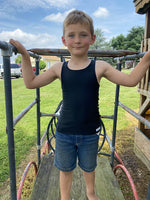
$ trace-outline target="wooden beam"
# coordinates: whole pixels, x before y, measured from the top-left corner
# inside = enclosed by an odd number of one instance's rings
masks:
[[[145,24],[145,28],[144,37],[146,39],[150,38],[150,8],[149,8],[146,14]]]
[[[143,115],[150,107],[150,98],[147,97],[143,104],[142,104],[138,113],[139,115]]]

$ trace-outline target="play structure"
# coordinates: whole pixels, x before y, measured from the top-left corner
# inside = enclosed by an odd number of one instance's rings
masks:
[[[5,99],[6,107],[6,114],[7,126],[6,130],[8,138],[9,169],[10,181],[10,194],[11,200],[20,200],[24,182],[30,167],[34,167],[36,178],[30,199],[33,200],[60,200],[59,183],[59,171],[54,167],[53,162],[55,154],[55,129],[57,125],[57,120],[58,120],[62,102],[57,106],[55,113],[42,113],[40,109],[40,89],[36,89],[36,98],[20,113],[13,119],[12,98],[10,67],[10,58],[13,53],[17,53],[16,48],[6,42],[0,41],[1,54],[3,58],[4,72]],[[119,101],[119,85],[116,85],[114,112],[110,115],[102,115],[100,120],[106,119],[113,120],[113,130],[111,139],[103,123],[100,138],[98,153],[98,165],[96,169],[96,192],[101,200],[123,200],[124,198],[115,176],[116,171],[120,168],[124,171],[127,176],[131,186],[135,200],[139,200],[138,195],[133,180],[121,159],[117,153],[115,146],[116,139],[117,121],[118,108],[119,106],[138,120],[139,124],[135,131],[135,142],[134,149],[136,154],[150,170],[150,68],[146,73],[144,77],[138,85],[138,91],[140,94],[140,106],[138,114]],[[37,106],[37,115],[35,116],[37,119],[37,162],[32,161],[28,163],[23,174],[19,187],[17,192],[16,183],[16,176],[14,138],[14,127],[33,106]],[[128,51],[89,50],[88,55],[91,58],[95,59],[99,57],[113,57],[117,62],[117,69],[121,71],[122,60],[133,60],[142,58],[146,51],[150,50],[150,0],[133,0],[136,8],[136,12],[140,14],[146,14],[145,31],[141,46],[141,53]],[[54,56],[58,56],[62,62],[70,55],[67,49],[31,49],[29,53],[31,57],[35,58],[36,66],[36,75],[39,75],[39,62],[42,55]],[[75,170],[73,180],[71,194],[71,200],[86,200],[85,182],[84,182],[81,170],[77,167]],[[47,128],[40,138],[41,133],[40,129],[41,123],[41,117],[46,116],[50,118]],[[105,142],[109,143],[110,153],[101,151],[102,147]],[[150,183],[149,183],[146,200],[150,200]],[[44,147],[44,152],[40,152],[43,145]]]
[[[150,171],[150,129],[142,123],[140,121],[139,124],[137,128],[135,130],[135,147],[134,147],[136,155],[137,155],[148,168]],[[149,69],[141,81],[138,85],[138,91],[140,94],[140,106],[138,114],[142,116],[146,119],[150,121],[150,69]],[[134,0],[134,1],[136,8],[136,12],[139,14],[146,14],[145,24],[145,28],[144,35],[141,45],[141,52],[145,52],[149,50],[150,50],[150,0]],[[144,146],[142,145],[145,144]]]
[[[27,174],[30,167],[34,167],[36,178],[31,196],[32,200],[60,200],[59,185],[59,177],[58,170],[53,165],[53,161],[55,154],[55,135],[54,131],[58,120],[62,102],[57,106],[55,113],[42,113],[40,109],[40,89],[36,89],[36,99],[33,100],[28,107],[23,110],[20,114],[13,119],[12,102],[11,77],[10,76],[10,58],[13,53],[17,53],[15,48],[11,45],[9,43],[0,41],[1,52],[3,57],[4,71],[4,78],[5,94],[6,108],[7,130],[8,141],[9,163],[10,185],[11,200],[20,200],[23,185]],[[116,171],[120,168],[124,171],[128,178],[133,192],[134,199],[139,200],[137,192],[133,181],[129,173],[121,159],[117,153],[115,147],[117,124],[117,120],[118,106],[124,109],[136,118],[143,124],[150,129],[150,122],[146,119],[123,104],[119,100],[119,85],[116,86],[114,113],[111,115],[101,115],[100,121],[104,118],[111,119],[113,120],[113,127],[112,138],[109,138],[104,125],[102,125],[102,131],[100,137],[100,144],[98,152],[98,165],[96,171],[96,192],[101,200],[123,200],[124,198],[115,176]],[[14,127],[35,104],[37,107],[37,152],[38,162],[29,162],[25,170],[17,192],[16,185],[15,153],[14,144]],[[94,59],[98,57],[111,57],[117,59],[117,69],[121,71],[121,66],[122,60],[142,58],[145,53],[138,53],[130,51],[89,50],[88,55]],[[65,57],[70,55],[67,49],[31,49],[29,53],[31,57],[35,58],[36,62],[36,75],[39,75],[39,62],[42,55],[54,55],[60,57],[61,61],[64,61]],[[80,200],[78,199],[86,200],[85,184],[79,168],[77,168],[74,173],[73,184],[71,192],[71,198],[75,200]],[[44,134],[40,138],[40,118],[44,116],[50,117],[50,121]],[[111,153],[100,151],[104,142],[108,142]],[[147,200],[150,199],[150,185],[147,194]],[[44,152],[40,151],[45,141]],[[116,160],[118,164],[114,165],[114,160]]]

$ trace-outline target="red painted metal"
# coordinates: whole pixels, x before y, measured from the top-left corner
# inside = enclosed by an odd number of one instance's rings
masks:
[[[32,164],[34,166],[35,174],[36,177],[38,169],[36,163],[32,161],[30,162],[29,162],[24,171],[22,178],[20,182],[19,187],[17,194],[17,200],[20,200],[21,198],[22,189],[26,178],[28,172]]]

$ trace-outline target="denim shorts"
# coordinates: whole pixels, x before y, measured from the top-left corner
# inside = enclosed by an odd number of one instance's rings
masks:
[[[62,171],[67,172],[71,171],[76,168],[77,158],[78,160],[78,164],[82,170],[86,172],[90,172],[94,171],[97,165],[97,153],[98,147],[99,135],[95,134],[89,135],[70,135],[61,133],[56,131],[56,140],[55,155],[54,164],[58,169]]]

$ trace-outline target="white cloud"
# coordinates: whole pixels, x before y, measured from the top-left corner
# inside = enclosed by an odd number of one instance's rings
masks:
[[[12,0],[14,1],[10,0],[5,0],[7,1],[3,2],[3,5],[5,5],[5,7],[10,7],[19,8],[23,10],[26,10],[38,7],[45,8],[49,8],[53,6],[54,7],[59,8],[63,8],[67,6],[69,6],[73,4],[74,0],[34,0],[30,1],[26,0]]]
[[[57,36],[46,34],[48,33],[43,33],[36,35],[29,33],[23,32],[22,30],[18,29],[17,29],[13,31],[4,31],[0,33],[0,40],[3,41],[9,41],[10,37],[11,38],[15,39],[21,42],[27,49],[30,48],[37,48],[35,47],[44,48],[58,48],[58,44],[61,42],[57,41],[60,39],[56,37]]]
[[[107,17],[109,15],[109,11],[105,8],[101,7],[97,7],[99,8],[93,13],[94,16],[99,18],[100,17]]]
[[[50,21],[59,22],[63,22],[65,18],[68,14],[70,12],[75,9],[70,9],[72,10],[66,11],[63,13],[57,12],[59,13],[54,14],[54,13],[47,16],[42,20]]]

